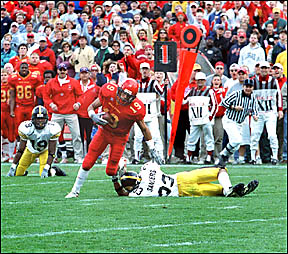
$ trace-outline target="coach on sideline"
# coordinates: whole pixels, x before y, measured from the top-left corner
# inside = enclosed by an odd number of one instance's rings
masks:
[[[229,142],[226,146],[220,153],[219,164],[224,164],[228,162],[229,156],[233,154],[239,148],[242,138],[241,136],[242,132],[242,126],[246,117],[251,114],[256,122],[258,119],[258,103],[256,98],[253,93],[254,84],[253,80],[245,79],[243,86],[243,90],[236,91],[229,95],[222,101],[221,105],[227,109],[223,118],[223,126],[229,138]]]

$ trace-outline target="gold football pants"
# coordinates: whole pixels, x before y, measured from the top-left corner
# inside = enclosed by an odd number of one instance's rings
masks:
[[[46,150],[41,153],[32,153],[26,148],[23,153],[22,155],[16,170],[16,176],[20,176],[24,175],[24,173],[28,168],[35,160],[38,156],[39,158],[39,164],[40,162],[39,171],[39,175],[41,176],[43,170],[48,158],[48,150]]]
[[[208,167],[194,170],[188,172],[188,171],[177,173],[177,180],[178,186],[179,196],[195,196],[193,197],[202,196],[214,196],[223,195],[223,187],[219,184],[210,183],[218,180],[219,168],[215,167]]]

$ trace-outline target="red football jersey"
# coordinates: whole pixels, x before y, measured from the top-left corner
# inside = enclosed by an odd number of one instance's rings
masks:
[[[146,113],[144,104],[136,97],[131,104],[127,105],[122,105],[117,102],[116,98],[118,85],[113,83],[108,83],[101,87],[99,95],[99,99],[102,105],[102,110],[110,113],[114,120],[114,123],[103,126],[104,129],[116,135],[123,136],[128,135],[131,128],[134,123],[143,119]]]
[[[4,112],[10,112],[8,101],[9,101],[9,89],[10,91],[8,84],[9,83],[1,83],[1,111]]]
[[[25,58],[20,59],[19,56],[15,56],[13,57],[9,60],[9,64],[10,62],[13,66],[15,70],[16,65],[20,62],[24,61],[28,61],[29,59],[29,57],[27,56],[23,57]]]
[[[16,96],[15,100],[16,104],[25,105],[30,105],[34,104],[35,96],[35,90],[37,86],[41,84],[41,78],[37,73],[33,73],[29,72],[29,73],[26,77],[22,77],[19,73],[11,74],[8,79],[8,83],[10,88],[13,90],[15,90]]]

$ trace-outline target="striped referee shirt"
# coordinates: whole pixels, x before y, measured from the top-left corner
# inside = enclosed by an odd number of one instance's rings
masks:
[[[249,96],[246,95],[243,90],[239,90],[241,91],[236,91],[229,95],[225,97],[225,98],[221,103],[221,105],[225,107],[226,109],[225,113],[228,118],[229,119],[236,122],[240,124],[240,123],[244,122],[246,116],[251,115],[258,115],[258,102],[256,98],[253,93]],[[237,111],[231,108],[233,106],[240,106],[244,109],[241,111]]]
[[[156,93],[161,96],[163,94],[164,90],[164,86],[163,84],[159,84],[158,81],[157,81],[153,79],[148,78],[144,79],[141,79],[139,83],[139,87],[138,92],[141,93]]]

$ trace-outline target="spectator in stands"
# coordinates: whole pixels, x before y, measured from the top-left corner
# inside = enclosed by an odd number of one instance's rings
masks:
[[[111,19],[114,12],[113,12],[112,8],[113,4],[112,1],[105,1],[102,5],[104,6],[105,12],[104,19],[106,19],[110,22]]]
[[[58,11],[57,8],[53,8],[51,12],[51,16],[48,20],[49,23],[54,26],[56,30],[57,29],[61,27],[63,30],[64,24],[65,23],[61,20],[60,19],[58,15]]]
[[[50,26],[51,26],[49,22],[48,24],[48,15],[45,13],[43,13],[40,17],[40,23],[39,23],[35,25],[34,24],[33,32],[38,33],[44,35],[44,31],[45,27],[49,25]]]
[[[109,59],[113,61],[117,61],[123,58],[124,56],[124,55],[120,50],[120,45],[119,41],[114,41],[113,40],[112,45],[113,52],[105,55],[105,57],[104,61],[108,60]]]
[[[240,26],[240,22],[243,16],[247,15],[247,9],[242,5],[242,1],[234,1],[234,8],[229,8],[231,9],[227,10],[227,14],[229,19],[230,20],[232,29],[233,29]]]
[[[113,36],[113,40],[119,40],[120,38],[119,32],[122,30],[126,31],[127,25],[124,23],[123,22],[122,17],[121,17],[117,15],[111,18],[111,25],[109,25],[108,29],[109,33]]]
[[[277,31],[275,32],[280,33],[281,30],[285,29],[285,28],[287,25],[287,21],[284,19],[280,18],[280,12],[281,12],[280,8],[276,7],[274,7],[272,11],[273,13],[273,19],[271,19],[265,22],[265,26],[270,23],[272,23],[274,27],[274,31]]]
[[[134,68],[131,67],[128,62],[128,58],[132,58],[135,59],[135,55],[134,54],[135,50],[131,44],[130,43],[126,43],[124,46],[123,51],[124,56],[121,60],[117,61],[120,63],[124,63],[123,64],[125,68],[125,70],[128,74],[128,77],[131,78],[137,79],[138,75],[138,71]]]
[[[41,13],[39,8],[36,8],[34,11],[34,13],[31,19],[31,21],[33,25],[34,28],[38,23],[42,22],[41,21],[40,19]]]
[[[19,26],[17,22],[13,22],[11,25],[11,27],[9,31],[9,34],[13,35],[12,36],[12,40],[10,41],[11,45],[11,49],[15,51],[16,51],[18,47],[21,42],[21,34],[18,29],[18,25]]]
[[[68,42],[63,42],[61,46],[62,51],[58,56],[56,60],[56,63],[57,67],[60,63],[64,63],[66,66],[68,71],[68,75],[73,78],[74,78],[75,74],[74,66],[70,64],[70,59],[72,56],[72,48],[70,43]]]
[[[9,60],[9,63],[11,63],[13,67],[14,68],[15,68],[17,63],[29,58],[27,55],[28,50],[28,46],[26,44],[22,43],[23,44],[20,44],[18,48],[17,55],[13,57]]]
[[[132,1],[134,2],[130,2],[130,8],[131,8],[128,12],[130,13],[135,17],[136,14],[140,14],[141,10],[139,8],[139,2],[137,1]]]
[[[279,35],[280,41],[273,47],[272,56],[272,63],[274,64],[279,53],[280,53],[284,51],[288,49],[285,47],[285,43],[287,43],[287,30],[284,29],[280,31]]]
[[[224,75],[224,70],[225,66],[223,62],[219,61],[215,64],[215,73],[219,75],[221,78],[221,82],[222,86],[225,86],[225,84],[228,79],[228,77]],[[210,86],[211,84],[211,82],[213,78],[214,74],[209,75],[206,79],[206,83],[205,84],[206,86]]]
[[[14,21],[16,21],[16,14],[18,14],[19,13],[24,15],[25,17],[24,23],[27,23],[25,22],[30,21],[33,14],[33,9],[32,7],[25,4],[26,1],[18,1],[18,5],[14,7],[13,12],[11,14],[11,19]]]
[[[240,51],[239,59],[238,63],[240,66],[244,65],[244,64],[248,66],[250,73],[254,74],[254,68],[256,63],[258,62],[265,61],[265,54],[264,50],[258,42],[258,35],[257,33],[253,33],[250,35],[249,42],[250,42],[247,46],[243,47]]]
[[[129,22],[129,20],[133,20],[133,14],[128,12],[127,9],[128,11],[128,3],[124,1],[120,1],[120,7],[121,9],[119,13],[118,11],[118,14],[122,19],[124,23],[128,24]]]
[[[71,45],[73,53],[77,48],[79,48],[79,40],[80,34],[78,30],[77,29],[73,29],[72,31],[71,29]]]
[[[214,5],[213,1],[206,1],[205,3],[204,16],[204,20],[205,18],[208,22],[209,21],[209,17],[210,15],[213,11],[213,3]]]
[[[171,12],[172,14],[171,9],[172,11],[172,5],[173,1],[167,1],[163,6],[162,10],[161,11],[161,16],[164,18],[165,17],[167,12]]]
[[[276,61],[276,63],[280,63],[283,67],[283,72],[286,77],[287,77],[287,50],[286,50],[282,52],[277,56]],[[287,40],[285,43],[285,48],[287,48]]]
[[[56,64],[56,59],[54,51],[52,49],[48,48],[47,43],[47,38],[46,40],[45,36],[41,36],[39,40],[39,48],[33,51],[34,52],[35,52],[40,56],[40,60],[46,60],[52,64],[54,67]]]
[[[166,41],[170,41],[170,39],[169,39],[167,31],[163,28],[159,30],[157,41],[162,41],[160,42]]]
[[[62,52],[62,45],[64,41],[63,39],[62,32],[60,31],[56,31],[55,36],[56,39],[51,49],[54,51],[56,59]]]
[[[60,16],[60,18],[64,23],[68,20],[69,20],[75,23],[75,24],[79,24],[78,19],[78,15],[74,12],[75,8],[75,3],[71,1],[71,2],[68,3],[68,12]]]
[[[220,16],[222,12],[221,5],[222,7],[222,1],[214,1],[214,11],[209,15],[209,19],[208,20],[210,24],[211,25],[214,20],[216,22],[219,17],[220,19]]]
[[[223,61],[223,57],[221,52],[220,49],[216,48],[214,45],[214,39],[212,36],[208,36],[207,38],[206,36],[206,46],[205,46],[199,49],[208,59],[212,66],[213,66],[219,61]]]
[[[74,158],[76,163],[81,163],[83,155],[78,119],[77,115],[77,111],[80,107],[81,103],[78,98],[80,96],[83,94],[79,82],[72,78],[67,75],[68,71],[66,65],[62,63],[57,66],[57,76],[49,81],[46,85],[46,93],[44,93],[44,100],[49,106],[52,111],[52,116],[51,120],[58,123],[62,129],[65,122],[68,126],[72,136],[72,140],[74,151]]]
[[[9,29],[12,23],[12,21],[9,16],[8,17],[7,11],[5,7],[1,6],[1,41],[5,34],[7,34],[9,31]]]
[[[148,11],[148,6],[147,2],[143,2],[140,4],[140,8],[141,12],[140,13],[143,18],[153,19],[153,14],[149,12]]]
[[[55,33],[59,31],[62,32],[64,27],[64,25],[63,21],[58,18],[57,21],[56,23],[55,21],[54,29],[51,33],[49,37],[49,39],[53,44],[56,39]]]
[[[216,27],[216,33],[214,41],[214,46],[219,49],[220,49],[222,54],[224,64],[225,63],[227,63],[227,53],[229,49],[229,40],[227,39],[223,36],[225,28],[224,27],[222,24],[217,24]],[[227,64],[226,67],[227,69]]]
[[[187,12],[186,12],[188,20],[188,23],[191,24],[195,25],[201,29],[203,34],[204,34],[204,37],[208,37],[210,28],[208,20],[204,19],[204,12],[202,8],[198,8],[196,12],[196,16],[194,18],[191,11],[191,8],[188,7],[191,5],[188,5]]]
[[[28,33],[27,36],[27,43],[28,49],[27,56],[30,56],[35,50],[39,48],[39,43],[35,42],[35,38],[33,33]]]
[[[94,51],[91,47],[87,45],[87,40],[86,36],[82,35],[79,38],[79,48],[76,48],[74,52],[72,53],[72,57],[69,59],[70,63],[70,64],[74,65],[75,72],[76,74],[74,78],[78,80],[79,79],[80,69],[80,68],[85,67],[91,68],[89,67],[93,64],[94,56],[95,56]]]
[[[238,82],[238,71],[240,68],[240,66],[238,64],[234,63],[230,66],[229,71],[229,73],[231,78],[226,81],[224,86],[223,87],[228,89],[232,87],[234,84]]]
[[[98,74],[97,77],[97,85],[99,82],[100,86],[101,86],[113,80],[117,83],[120,84],[124,82],[127,78],[127,73],[126,73],[124,68],[123,63],[118,63],[115,61],[108,60],[103,63],[103,72]]]
[[[103,67],[103,63],[105,60],[105,56],[108,54],[112,54],[113,52],[113,51],[108,45],[108,37],[106,36],[102,36],[100,40],[100,44],[101,46],[95,53],[95,55],[94,62],[100,66],[101,68]]]
[[[20,33],[24,33],[25,31],[25,24],[23,24],[24,20],[24,18],[23,14],[19,13],[17,13],[16,16],[16,21],[18,24],[18,29]]]
[[[170,26],[168,34],[170,39],[173,41],[177,42],[177,47],[180,48],[182,47],[180,37],[181,31],[187,24],[186,25],[186,20],[185,16],[186,16],[183,12],[179,12],[178,14],[177,12],[177,23],[171,26]]]
[[[17,55],[17,53],[13,50],[11,48],[11,43],[9,41],[5,40],[3,43],[3,48],[1,50],[1,68],[4,68],[4,65],[9,62],[9,60],[13,57]]]

